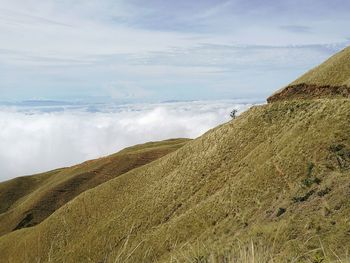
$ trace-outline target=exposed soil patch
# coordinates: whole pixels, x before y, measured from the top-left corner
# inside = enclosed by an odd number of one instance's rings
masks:
[[[14,229],[15,230],[16,230],[26,227],[34,226],[36,224],[32,224],[33,217],[34,216],[30,213],[26,215]]]
[[[331,97],[341,97],[350,98],[350,86],[331,86],[327,85],[325,86],[313,85],[302,83],[303,84],[293,85],[289,86],[279,92],[276,93],[269,97],[267,100],[268,103],[272,103],[278,101],[283,101],[297,99],[313,99]]]

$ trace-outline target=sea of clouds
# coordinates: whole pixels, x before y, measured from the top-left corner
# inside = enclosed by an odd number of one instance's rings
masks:
[[[46,103],[38,102],[15,104],[0,105],[0,182],[19,176],[32,174],[79,163],[91,159],[114,153],[126,147],[141,143],[180,137],[195,138],[212,128],[229,120],[231,110],[236,109],[240,113],[256,103],[252,101],[245,102],[237,100],[228,101],[207,101],[175,102],[152,104],[132,104],[126,105],[104,104],[69,104],[50,102]]]

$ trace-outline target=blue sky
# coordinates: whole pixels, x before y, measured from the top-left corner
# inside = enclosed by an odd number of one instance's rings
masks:
[[[175,1],[153,0],[146,1],[136,0],[0,0],[0,101],[43,99],[58,100],[83,100],[150,101],[235,98],[263,98],[349,44],[350,12],[350,0],[264,0],[215,0],[193,1],[179,0]]]

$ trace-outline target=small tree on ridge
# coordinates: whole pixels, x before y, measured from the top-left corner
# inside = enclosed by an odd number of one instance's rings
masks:
[[[237,109],[233,109],[230,114],[230,117],[233,119],[235,119],[238,111]]]

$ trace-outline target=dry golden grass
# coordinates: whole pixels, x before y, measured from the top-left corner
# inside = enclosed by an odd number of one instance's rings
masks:
[[[350,86],[350,46],[335,55],[317,67],[311,70],[290,84],[292,85],[303,84],[301,83],[309,84],[313,84],[321,86],[327,86],[325,85],[336,86]]]
[[[305,98],[315,98],[350,97],[350,46],[330,58],[326,61],[308,72],[284,88],[278,91],[270,97],[268,99],[269,102],[275,102],[275,101]]]
[[[257,244],[252,241],[244,244],[238,240],[230,250],[223,251],[214,253],[211,249],[202,244],[198,243],[185,252],[172,257],[169,262],[172,263],[181,263],[185,262],[192,263],[299,263],[303,262],[312,263],[349,263],[350,259],[347,255],[341,258],[331,251],[326,251],[321,242],[320,243],[320,247],[292,257],[281,258],[274,251],[273,247],[268,247],[263,244]]]
[[[310,261],[318,255],[321,241],[326,251],[332,251],[328,256],[331,261],[346,257],[346,252],[350,247],[350,198],[350,99],[325,99],[282,102],[254,107],[236,119],[214,129],[197,139],[187,143],[180,149],[144,166],[137,168],[83,193],[60,208],[37,226],[12,232],[0,238],[0,251],[4,262],[105,262],[168,262],[190,252],[199,242],[215,255],[227,251],[237,251],[236,241],[241,239],[241,244],[249,244],[251,239],[256,244],[264,244],[254,254],[255,263],[261,256],[256,255],[268,247],[267,257],[271,253],[275,262],[292,259],[313,252]],[[237,249],[243,259],[253,257],[247,249]],[[306,256],[298,262],[310,262]]]
[[[127,148],[113,155],[83,163],[72,167],[55,170],[50,172],[37,175],[16,178],[6,182],[0,183],[0,236],[14,230],[35,225],[43,221],[55,211],[62,206],[86,190],[91,189],[101,184],[133,169],[151,162],[181,147],[190,140],[186,139],[175,139],[165,141],[148,143]]]

